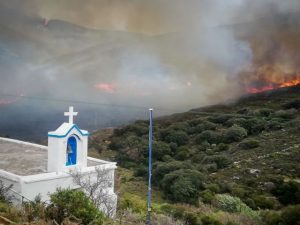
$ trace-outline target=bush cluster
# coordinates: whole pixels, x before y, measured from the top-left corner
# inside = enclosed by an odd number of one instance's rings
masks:
[[[258,216],[257,215],[255,211],[254,211],[243,202],[242,202],[240,198],[231,196],[227,194],[217,194],[214,199],[213,202],[214,205],[219,208],[225,211],[235,213],[242,213],[242,214],[254,217]]]
[[[247,150],[247,149],[251,149],[259,147],[259,141],[258,141],[255,139],[246,139],[248,140],[243,140],[239,145],[240,148]]]
[[[101,225],[104,220],[104,215],[94,206],[92,202],[82,191],[76,190],[70,190],[68,189],[64,190],[60,189],[55,193],[50,195],[50,200],[51,204],[47,208],[47,213],[50,218],[56,220],[60,224],[62,223],[63,219],[67,217],[74,216],[82,220],[82,224],[90,224]]]

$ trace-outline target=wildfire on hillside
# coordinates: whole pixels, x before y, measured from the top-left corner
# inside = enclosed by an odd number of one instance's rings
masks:
[[[0,106],[3,105],[7,105],[15,103],[17,100],[8,100],[0,99]]]
[[[7,99],[3,99],[5,98],[0,99],[0,106],[13,104],[19,101],[20,99],[21,101],[21,98],[25,96],[24,94],[20,94],[15,96],[11,96]]]
[[[268,91],[280,88],[287,87],[295,86],[300,84],[300,75],[296,75],[298,76],[286,77],[285,77],[283,81],[282,79],[277,81],[273,80],[260,80],[249,83],[251,84],[246,85],[246,89],[247,93],[258,93],[266,91]]]

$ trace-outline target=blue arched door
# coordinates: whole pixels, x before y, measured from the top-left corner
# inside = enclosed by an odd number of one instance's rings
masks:
[[[67,166],[71,165],[75,165],[77,161],[77,141],[75,137],[73,136],[71,136],[68,140],[67,144],[67,148],[66,152],[67,158],[66,164]]]

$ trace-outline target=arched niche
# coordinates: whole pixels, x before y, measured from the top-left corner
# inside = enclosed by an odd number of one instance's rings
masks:
[[[76,165],[77,161],[77,154],[78,142],[77,144],[78,139],[77,135],[73,135],[68,138],[66,150],[66,166]]]

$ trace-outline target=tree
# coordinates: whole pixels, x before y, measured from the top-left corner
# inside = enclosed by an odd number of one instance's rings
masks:
[[[83,174],[80,170],[75,170],[71,172],[71,175],[75,184],[77,184],[87,195],[91,200],[95,206],[103,211],[106,215],[110,217],[114,216],[115,211],[115,200],[113,195],[106,189],[112,187],[113,183],[112,174],[107,170],[98,167],[94,170],[96,171],[96,177],[91,174],[87,175]]]

